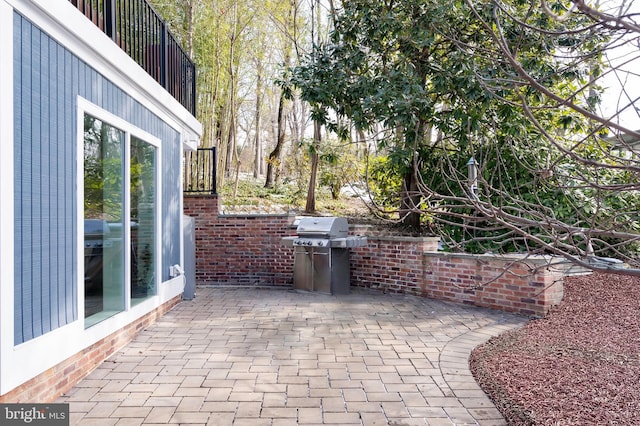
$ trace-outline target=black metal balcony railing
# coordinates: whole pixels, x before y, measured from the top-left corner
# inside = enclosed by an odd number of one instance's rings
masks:
[[[170,32],[166,24],[145,0],[68,0],[107,35],[151,76],[160,84],[195,117],[196,102],[196,74],[195,65]]]
[[[217,159],[215,146],[210,148],[199,148],[194,152],[185,152],[185,166],[183,187],[184,193],[201,194],[217,194],[216,181],[217,177],[216,172],[216,165]]]

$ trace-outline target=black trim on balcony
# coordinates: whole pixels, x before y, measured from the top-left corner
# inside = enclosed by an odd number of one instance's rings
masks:
[[[184,193],[193,194],[217,194],[216,183],[217,179],[216,170],[217,161],[216,148],[212,147],[210,148],[199,148],[193,152],[185,152],[185,167],[183,185],[183,189]]]
[[[168,29],[167,25],[160,17],[146,0],[68,0],[106,34],[160,84],[194,116],[196,108],[196,66]]]

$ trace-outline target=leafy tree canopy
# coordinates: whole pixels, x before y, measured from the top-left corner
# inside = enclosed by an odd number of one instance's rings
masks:
[[[292,74],[292,82],[314,109],[315,117],[340,134],[348,135],[339,125],[345,116],[360,130],[383,129],[378,148],[385,153],[389,170],[397,174],[401,218],[405,211],[430,217],[452,247],[557,253],[589,267],[594,254],[620,256],[637,267],[638,234],[636,162],[613,154],[602,138],[608,128],[592,114],[603,93],[596,80],[604,71],[602,57],[617,28],[596,23],[592,14],[574,12],[570,2],[534,3],[516,0],[471,2],[462,0],[450,2],[409,0],[395,1],[357,0],[346,2],[335,18],[335,27],[329,43],[318,46]],[[477,193],[471,190],[466,165],[470,157],[478,161]]]

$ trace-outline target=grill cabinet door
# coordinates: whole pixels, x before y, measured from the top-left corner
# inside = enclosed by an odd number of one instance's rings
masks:
[[[331,293],[331,257],[328,249],[317,249],[313,251],[313,290],[325,293]]]
[[[296,246],[294,250],[294,288],[298,290],[313,291],[312,270],[312,258],[310,254],[311,248],[300,246]]]

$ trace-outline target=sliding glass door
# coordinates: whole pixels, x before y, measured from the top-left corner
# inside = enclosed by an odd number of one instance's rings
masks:
[[[89,327],[126,309],[156,294],[157,268],[157,147],[121,128],[108,123],[95,116],[84,113],[84,296],[85,326]]]

